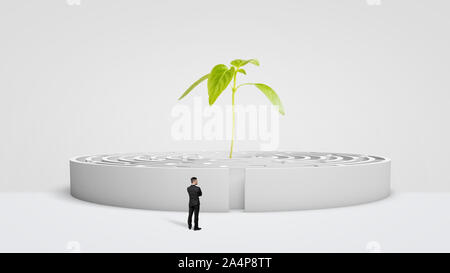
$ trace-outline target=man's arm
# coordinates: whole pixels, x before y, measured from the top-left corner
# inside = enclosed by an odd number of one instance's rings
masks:
[[[199,195],[197,196],[202,196],[202,192],[200,187],[198,188],[199,190]]]

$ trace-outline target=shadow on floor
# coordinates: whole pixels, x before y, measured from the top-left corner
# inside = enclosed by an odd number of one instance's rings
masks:
[[[70,191],[70,187],[61,187],[51,192],[55,195],[54,196],[60,199],[63,199],[67,201],[72,201],[76,202],[81,201],[71,196]]]
[[[181,220],[169,219],[165,219],[169,222],[175,225],[182,227],[186,229],[188,228],[187,223],[188,222],[179,221]]]

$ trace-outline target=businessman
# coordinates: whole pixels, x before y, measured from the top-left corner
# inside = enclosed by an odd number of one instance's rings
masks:
[[[194,214],[195,218],[194,219],[194,230],[201,230],[201,229],[198,225],[199,214],[200,206],[200,202],[199,197],[202,196],[202,192],[200,188],[201,187],[197,187],[198,181],[196,177],[192,177],[191,180],[191,184],[187,189],[187,190],[189,197],[189,209],[188,224],[188,228],[191,229],[192,227],[192,215]]]

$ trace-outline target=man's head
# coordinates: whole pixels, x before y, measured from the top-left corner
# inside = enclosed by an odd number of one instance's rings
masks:
[[[191,185],[197,185],[198,183],[198,181],[196,177],[192,177],[191,180]]]

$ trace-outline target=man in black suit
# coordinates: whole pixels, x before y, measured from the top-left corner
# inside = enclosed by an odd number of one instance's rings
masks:
[[[197,186],[198,182],[197,178],[192,176],[191,181],[191,186],[187,187],[187,191],[189,195],[189,207],[188,226],[190,230],[192,227],[192,214],[194,213],[195,217],[194,221],[195,227],[194,225],[194,230],[200,230],[202,229],[198,226],[198,222],[200,205],[199,197],[202,196],[202,192],[200,188],[200,187]]]

